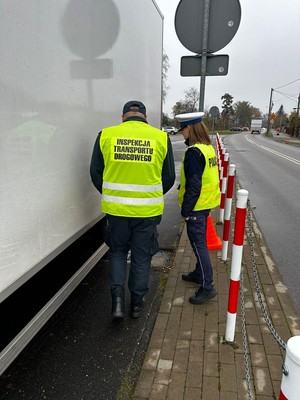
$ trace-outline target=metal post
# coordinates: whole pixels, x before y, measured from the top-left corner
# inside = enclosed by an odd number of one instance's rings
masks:
[[[209,22],[210,0],[205,0],[204,7],[203,33],[202,49],[201,58],[201,71],[200,90],[199,107],[199,111],[204,111],[204,105],[205,83],[206,77],[207,57],[208,35]]]

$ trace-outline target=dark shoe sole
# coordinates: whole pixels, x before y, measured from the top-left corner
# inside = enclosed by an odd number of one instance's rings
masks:
[[[193,296],[190,297],[189,300],[190,303],[195,305],[202,304],[213,298],[217,295],[217,291],[215,291],[209,294],[205,297],[203,298],[197,299],[197,297]]]

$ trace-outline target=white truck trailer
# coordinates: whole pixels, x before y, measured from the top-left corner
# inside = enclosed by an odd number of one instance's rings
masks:
[[[127,100],[138,99],[145,103],[150,124],[160,128],[162,100],[162,50],[163,18],[154,0],[100,0],[55,0],[51,1],[29,0],[18,1],[0,0],[1,111],[0,128],[0,197],[1,201],[0,218],[0,300],[1,312],[11,297],[77,240],[94,227],[104,221],[100,208],[100,196],[90,181],[89,168],[92,149],[98,132],[105,126],[120,123],[122,106]],[[0,375],[105,253],[108,247],[99,241],[99,248],[68,279],[18,333],[0,348]],[[1,333],[5,332],[5,322],[1,320]],[[17,312],[14,318],[20,318]]]
[[[251,134],[255,133],[255,132],[260,134],[261,133],[262,123],[262,119],[253,119],[251,120],[251,124],[250,131],[251,129]]]

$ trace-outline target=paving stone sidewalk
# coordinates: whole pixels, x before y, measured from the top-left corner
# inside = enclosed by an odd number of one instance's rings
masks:
[[[166,287],[147,352],[134,393],[133,399],[169,400],[240,400],[244,399],[273,400],[279,397],[282,375],[282,367],[285,357],[285,351],[270,332],[263,317],[259,304],[252,271],[253,261],[257,268],[265,306],[276,331],[285,343],[292,336],[300,334],[300,319],[295,311],[286,288],[276,266],[273,262],[256,223],[252,216],[254,251],[253,258],[246,234],[244,242],[242,268],[244,279],[245,315],[246,319],[246,340],[243,341],[240,298],[234,342],[226,343],[224,338],[225,333],[230,275],[232,243],[230,241],[227,262],[221,261],[221,250],[215,250],[210,252],[214,270],[214,281],[219,295],[203,305],[192,306],[187,300],[197,289],[197,285],[181,280],[181,274],[193,270],[196,261],[184,229],[172,264],[168,274]],[[222,239],[223,233],[223,225],[217,224],[219,213],[217,208],[212,213],[217,235]],[[247,385],[244,351],[244,343],[246,343],[250,378]]]

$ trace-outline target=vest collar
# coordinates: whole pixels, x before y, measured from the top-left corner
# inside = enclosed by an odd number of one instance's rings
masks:
[[[132,121],[138,121],[146,123],[148,123],[144,118],[136,116],[133,116],[126,118],[127,119],[123,122]]]

